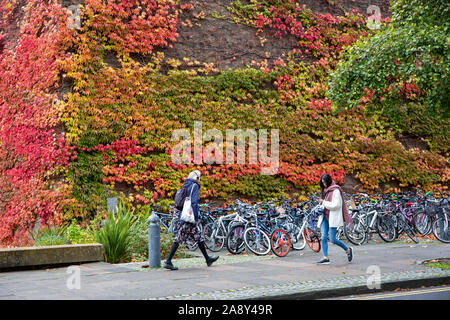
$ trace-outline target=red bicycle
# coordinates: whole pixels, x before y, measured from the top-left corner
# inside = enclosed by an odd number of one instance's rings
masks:
[[[291,243],[290,238],[288,234],[285,230],[281,229],[276,229],[272,234],[270,239],[271,244],[271,248],[275,255],[282,257],[287,255],[289,252],[291,247]]]

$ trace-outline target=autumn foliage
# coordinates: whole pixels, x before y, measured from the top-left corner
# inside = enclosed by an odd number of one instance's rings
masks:
[[[189,1],[159,0],[86,0],[81,12],[81,30],[69,29],[67,23],[69,12],[56,1],[34,0],[26,1],[2,0],[0,12],[6,21],[0,31],[0,245],[22,245],[30,242],[29,231],[38,221],[43,224],[75,218],[88,219],[103,211],[108,196],[129,195],[135,204],[141,205],[171,199],[190,170],[197,166],[204,173],[201,197],[227,199],[236,196],[261,199],[315,191],[320,175],[328,171],[338,183],[344,183],[346,175],[353,175],[365,190],[375,190],[387,184],[411,187],[439,188],[449,182],[448,160],[442,150],[406,149],[395,137],[403,132],[380,113],[368,117],[363,109],[371,97],[368,91],[358,107],[335,113],[327,96],[329,75],[339,61],[342,50],[356,41],[374,35],[365,25],[365,17],[356,12],[341,16],[317,14],[291,1],[250,1],[245,8],[239,0],[232,3],[233,21],[279,37],[295,36],[297,43],[289,54],[278,58],[273,65],[262,64],[234,70],[216,70],[213,65],[186,58],[182,60],[166,58],[162,50],[176,44],[183,12],[196,10]],[[260,176],[261,164],[181,165],[171,162],[173,130],[183,128],[193,129],[194,121],[202,121],[203,129],[280,129],[280,161],[277,175]],[[405,83],[400,93],[408,97],[420,93],[413,83]],[[11,36],[11,23],[20,23],[17,37]],[[435,128],[430,126],[426,135],[433,136]],[[302,61],[310,57],[310,65]]]
[[[0,188],[0,210],[1,214],[0,231],[0,243],[15,245],[28,243],[29,239],[28,231],[38,218],[42,224],[61,219],[59,207],[61,198],[59,191],[52,187],[48,178],[56,173],[57,168],[67,166],[69,153],[63,134],[56,134],[55,130],[60,122],[57,109],[57,96],[54,91],[58,84],[59,70],[57,63],[58,59],[64,59],[65,55],[64,44],[57,40],[62,31],[55,30],[59,20],[66,13],[59,6],[51,4],[45,5],[39,1],[28,1],[23,10],[24,16],[20,29],[20,33],[14,50],[4,50],[1,56],[0,67],[0,166],[1,173]],[[8,3],[4,0],[1,7],[13,10],[3,12],[4,17],[10,17],[16,10],[13,6],[7,7]]]

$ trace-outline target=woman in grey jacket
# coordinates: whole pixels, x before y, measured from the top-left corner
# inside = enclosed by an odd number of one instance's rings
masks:
[[[336,238],[337,229],[345,223],[349,223],[352,221],[345,203],[341,188],[336,184],[334,182],[329,174],[325,174],[321,176],[320,185],[322,192],[322,199],[318,200],[324,206],[324,213],[320,217],[318,223],[321,230],[321,244],[324,256],[323,259],[316,263],[321,264],[329,264],[330,262],[328,255],[328,244],[327,240],[329,234],[330,242],[337,245],[346,251],[349,263],[353,258],[353,248],[348,248],[343,242]]]

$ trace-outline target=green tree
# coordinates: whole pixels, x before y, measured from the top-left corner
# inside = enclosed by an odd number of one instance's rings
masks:
[[[448,76],[450,69],[450,38],[449,34],[450,20],[449,12],[450,2],[443,0],[398,0],[391,2],[392,22],[373,37],[365,41],[360,41],[346,51],[344,58],[330,78],[329,98],[333,101],[333,105],[336,110],[349,109],[361,104],[366,104],[368,111],[379,111],[400,123],[402,114],[401,110],[407,104],[415,103],[423,112],[423,116],[439,119],[449,119],[449,89],[450,85]]]

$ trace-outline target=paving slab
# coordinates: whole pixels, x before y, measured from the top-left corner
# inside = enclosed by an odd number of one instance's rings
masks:
[[[292,251],[285,257],[244,255],[228,255],[225,251],[221,251],[219,260],[209,268],[198,251],[195,258],[174,260],[173,263],[181,269],[174,272],[162,268],[152,269],[142,267],[146,262],[119,264],[111,264],[99,262],[70,266],[78,271],[79,288],[70,285],[77,275],[69,267],[40,270],[17,271],[0,273],[0,299],[79,300],[89,299],[102,300],[138,300],[142,299],[159,300],[193,300],[274,299],[312,299],[379,289],[369,289],[378,278],[381,290],[397,286],[418,286],[427,283],[450,283],[450,271],[426,267],[419,263],[425,260],[450,257],[450,245],[434,241],[415,244],[404,243],[382,244],[370,244],[354,247],[354,261],[349,263],[344,251],[338,247],[331,245],[329,249],[330,265],[319,266],[315,264],[322,257],[307,248],[301,251]]]

